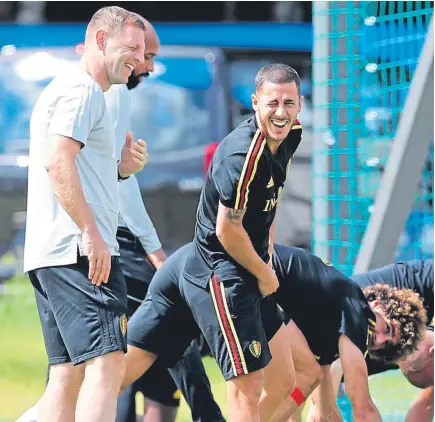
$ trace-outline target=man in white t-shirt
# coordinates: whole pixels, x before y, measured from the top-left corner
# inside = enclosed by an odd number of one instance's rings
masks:
[[[127,137],[119,163],[117,163],[115,133],[105,102],[104,93],[114,84],[125,84],[135,67],[144,61],[144,23],[138,16],[119,7],[108,7],[97,10],[86,30],[85,49],[79,69],[72,69],[52,81],[42,93],[34,109],[31,119],[27,217],[24,268],[33,284],[51,370],[49,382],[39,406],[38,421],[87,422],[115,420],[117,396],[124,371],[123,355],[126,349],[127,297],[125,281],[118,262],[118,244],[116,240],[118,221],[118,181],[143,168],[147,159],[146,145],[141,139],[134,144],[131,132]]]

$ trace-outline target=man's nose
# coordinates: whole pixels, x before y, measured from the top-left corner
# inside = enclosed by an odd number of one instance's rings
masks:
[[[378,346],[382,346],[384,344],[388,341],[388,339],[386,335],[382,333],[377,333],[376,336],[376,338]]]
[[[139,52],[135,55],[136,66],[140,65],[140,64],[144,63],[145,59],[144,58],[144,54]]]
[[[277,117],[283,117],[285,113],[284,110],[285,109],[281,106],[279,106],[276,111],[275,113]]]
[[[151,73],[154,71],[154,60],[152,59],[147,61],[147,71]]]

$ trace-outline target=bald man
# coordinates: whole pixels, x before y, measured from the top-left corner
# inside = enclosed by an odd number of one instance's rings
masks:
[[[209,381],[205,374],[198,344],[194,341],[180,361],[172,368],[168,370],[164,365],[157,363],[144,375],[123,391],[118,401],[117,422],[136,422],[136,393],[140,393],[145,397],[144,422],[174,422],[180,403],[180,389],[191,409],[193,421],[209,421],[218,422],[224,420],[220,410],[213,398]],[[117,240],[120,246],[120,259],[121,267],[127,282],[129,317],[133,314],[145,296],[154,273],[162,264],[166,257],[144,206],[136,179],[132,177],[119,186],[120,204],[120,217]],[[145,43],[145,62],[137,67],[130,77],[127,85],[114,87],[112,95],[105,97],[110,110],[113,106],[113,116],[119,115],[121,110],[127,110],[130,106],[127,89],[133,89],[154,70],[154,58],[158,55],[160,44],[158,36],[151,23],[143,20],[146,28]],[[124,133],[119,133],[117,138],[122,139]],[[121,123],[115,125],[120,129]]]

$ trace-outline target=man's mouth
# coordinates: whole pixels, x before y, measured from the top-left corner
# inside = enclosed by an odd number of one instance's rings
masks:
[[[129,72],[133,72],[135,68],[133,65],[126,63],[125,66],[131,71]]]
[[[289,120],[284,120],[270,119],[271,123],[276,127],[280,128],[284,128],[289,122]]]

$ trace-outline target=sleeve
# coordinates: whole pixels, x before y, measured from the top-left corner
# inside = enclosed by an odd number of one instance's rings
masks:
[[[127,132],[131,129],[130,110],[130,96],[126,85],[112,85],[108,91],[106,91],[104,95],[107,109],[112,120],[116,136],[116,151],[117,159],[121,159],[122,151],[125,141]]]
[[[344,298],[342,304],[342,314],[339,332],[347,336],[361,351],[365,355],[367,348],[367,344],[370,332],[363,304],[359,300],[348,298]]]
[[[91,131],[95,125],[96,117],[101,109],[101,102],[104,98],[102,92],[93,92],[92,86],[82,83],[80,83],[67,88],[63,94],[59,98],[55,106],[48,130],[48,135],[60,135],[72,138],[80,142],[85,145]]]
[[[257,157],[253,157],[248,154],[240,153],[233,153],[213,167],[212,175],[214,184],[218,192],[221,203],[226,207],[234,209],[242,209],[247,208],[250,187],[254,179],[257,168],[258,161],[261,154],[257,154]]]
[[[138,182],[135,175],[131,175],[130,178],[125,180],[119,184],[119,207],[121,216],[130,230],[140,241],[147,254],[153,253],[157,250],[161,249],[162,246],[156,231],[143,202]]]

